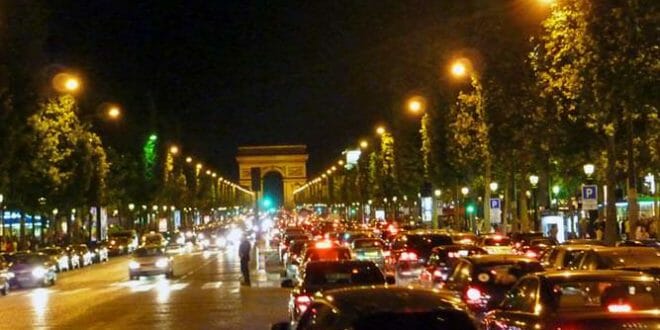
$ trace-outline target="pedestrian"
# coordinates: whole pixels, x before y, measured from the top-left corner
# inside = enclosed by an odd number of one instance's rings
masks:
[[[245,235],[242,240],[239,247],[239,252],[241,272],[243,277],[243,284],[248,286],[252,283],[250,283],[249,265],[250,259],[251,245],[249,241]]]
[[[603,238],[603,232],[602,227],[599,223],[597,226],[596,233],[596,240],[602,240]]]

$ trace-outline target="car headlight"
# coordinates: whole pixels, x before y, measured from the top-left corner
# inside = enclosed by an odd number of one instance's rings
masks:
[[[41,278],[45,276],[47,271],[44,267],[40,266],[38,266],[32,270],[32,275],[37,278]]]
[[[140,268],[140,264],[138,262],[134,261],[130,261],[129,264],[129,268],[132,269],[136,269]]]
[[[166,268],[168,265],[170,260],[163,258],[156,260],[155,266],[159,268]]]

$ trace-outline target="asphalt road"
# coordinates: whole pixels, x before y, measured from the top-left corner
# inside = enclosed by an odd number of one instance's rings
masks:
[[[253,287],[240,286],[240,269],[236,251],[229,250],[217,252],[195,252],[176,256],[174,260],[175,278],[168,280],[161,276],[148,278],[144,277],[136,281],[128,281],[128,257],[117,257],[106,263],[59,274],[57,284],[48,288],[16,289],[7,296],[0,298],[0,329],[250,329],[268,329],[271,323],[286,319],[288,291],[278,287],[278,282],[265,276],[257,277],[253,270]]]

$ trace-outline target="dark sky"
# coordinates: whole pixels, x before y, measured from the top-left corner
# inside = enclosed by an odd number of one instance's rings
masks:
[[[310,155],[309,171],[314,173],[338,158],[341,150],[371,132],[376,122],[386,119],[394,106],[410,90],[392,92],[392,80],[406,80],[410,89],[415,89],[415,73],[428,70],[414,54],[422,54],[425,39],[447,20],[440,1],[189,1],[174,1],[60,0],[51,2],[50,36],[48,50],[51,61],[80,70],[85,75],[86,89],[81,102],[90,106],[104,100],[116,101],[124,106],[127,115],[122,123],[110,126],[100,123],[99,129],[110,144],[139,145],[140,139],[153,127],[158,127],[164,140],[179,143],[186,153],[206,160],[225,174],[235,175],[236,167],[234,157],[238,145],[290,143],[307,144]]]

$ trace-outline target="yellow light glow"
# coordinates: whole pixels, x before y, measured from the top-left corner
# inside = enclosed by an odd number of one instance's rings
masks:
[[[198,163],[196,166],[197,169],[200,170],[204,167],[203,166],[201,163]]]
[[[343,160],[339,160],[338,163],[338,165],[342,166],[343,164],[344,166],[344,161]]]
[[[78,79],[71,77],[67,79],[64,86],[69,91],[75,91],[79,89],[80,85],[80,83]]]
[[[362,140],[360,143],[360,148],[365,149],[368,147],[368,142],[366,140]]]
[[[458,77],[463,77],[467,74],[467,69],[465,65],[462,61],[456,61],[451,67],[451,72],[453,76]]]
[[[386,131],[384,127],[382,126],[380,126],[376,128],[376,133],[379,135],[383,135]]]
[[[121,114],[121,110],[116,106],[112,106],[108,111],[108,115],[111,119],[115,119],[119,118]]]
[[[187,163],[191,163],[192,162],[192,158],[191,157],[187,157],[186,160]]]
[[[170,147],[169,152],[174,155],[178,154],[179,153],[179,149],[178,147],[173,145],[173,146]]]

